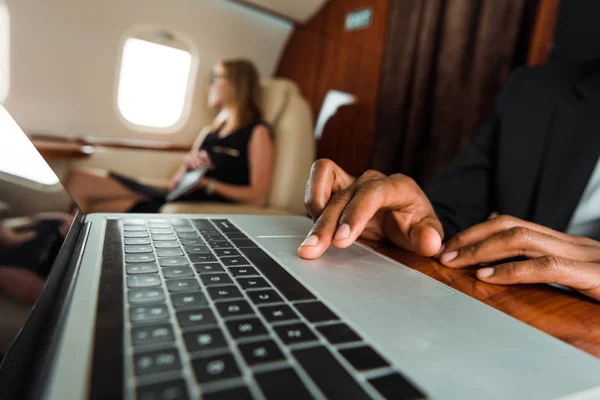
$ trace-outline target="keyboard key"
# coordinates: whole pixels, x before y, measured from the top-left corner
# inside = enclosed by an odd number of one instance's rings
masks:
[[[188,266],[189,264],[186,258],[182,256],[178,256],[180,257],[163,257],[159,258],[159,262],[162,267],[177,266]]]
[[[213,312],[209,309],[202,309],[198,310],[183,311],[177,312],[177,317],[179,324],[182,328],[187,327],[204,327],[214,325],[216,325],[216,320]]]
[[[194,264],[194,268],[198,271],[199,274],[207,274],[221,272],[225,272],[224,268],[222,267],[220,263],[201,263],[199,264]]]
[[[216,304],[219,314],[224,318],[241,316],[248,315],[254,315],[254,312],[247,301],[241,300],[234,301],[222,302]]]
[[[241,254],[236,250],[232,248],[227,248],[225,249],[215,249],[215,253],[220,257],[228,257],[241,256]]]
[[[304,323],[296,323],[296,324],[281,326],[274,327],[274,329],[283,342],[288,345],[300,343],[313,341],[317,341],[317,338]]]
[[[353,365],[357,370],[361,371],[391,366],[387,361],[386,361],[376,352],[371,347],[365,346],[360,347],[340,350],[340,353],[347,359],[349,363]]]
[[[186,252],[189,254],[211,254],[211,252],[210,248],[206,246],[194,245],[187,245],[186,247],[185,245]]]
[[[124,226],[123,230],[127,232],[146,232],[147,230],[144,224],[144,226],[125,225],[127,226]]]
[[[233,246],[227,239],[221,240],[210,240],[205,237],[204,240],[206,240],[206,243],[208,243],[208,246],[213,248],[214,249],[229,249],[233,248]]]
[[[170,292],[174,292],[194,290],[199,290],[200,288],[198,282],[194,279],[179,279],[175,280],[167,280],[167,287]]]
[[[243,298],[242,293],[234,286],[226,286],[222,287],[212,287],[206,288],[210,296],[214,301],[234,299],[239,298]]]
[[[189,256],[193,264],[194,263],[195,263],[217,262],[218,261],[214,255],[210,254],[190,254]]]
[[[212,229],[198,229],[203,236],[208,235],[216,235],[221,233],[215,228],[210,228]]]
[[[167,306],[163,304],[158,305],[147,306],[137,307],[132,307],[130,310],[130,320],[135,323],[152,322],[164,320],[168,320],[169,315]]]
[[[252,267],[245,266],[247,267],[229,267],[228,269],[231,274],[235,277],[251,276],[258,275],[259,275],[258,271]]]
[[[193,293],[189,293],[175,294],[171,296],[171,300],[173,304],[173,306],[177,309],[187,308],[206,307],[208,306],[208,302],[204,294],[200,292]]]
[[[239,348],[247,364],[253,366],[258,364],[285,360],[285,357],[281,351],[273,340],[265,340],[263,341],[239,345]]]
[[[257,248],[242,249],[242,252],[271,283],[282,293],[284,297],[291,301],[301,300],[316,299],[314,295],[311,293],[299,282],[281,266],[276,262],[266,253],[261,249]]]
[[[425,400],[427,397],[398,373],[393,373],[391,374],[369,380],[369,382],[384,398],[388,399],[411,400]]]
[[[180,248],[179,243],[176,241],[157,241],[159,242],[155,242],[154,245],[156,249],[171,248]]]
[[[133,345],[144,345],[168,342],[173,342],[174,338],[173,327],[169,324],[160,324],[162,325],[145,326],[132,328],[131,335]]]
[[[151,241],[148,237],[144,238],[125,238],[124,241],[125,245],[148,245],[152,242]]]
[[[155,258],[153,254],[133,254],[129,255],[125,255],[125,261],[128,263],[144,262],[145,263],[155,261]]]
[[[141,386],[137,388],[137,400],[186,400],[190,399],[184,379],[178,379],[169,381],[160,383]]]
[[[126,266],[126,270],[127,274],[140,274],[157,273],[158,271],[158,266],[154,263],[136,263],[132,264],[127,264]]]
[[[141,219],[126,219],[123,221],[125,226],[134,225],[140,225],[145,226],[145,220]]]
[[[130,290],[128,294],[128,298],[130,303],[135,304],[140,304],[164,301],[165,297],[162,288],[155,288],[153,289],[148,289]]]
[[[233,282],[231,278],[226,274],[222,273],[217,273],[219,274],[209,274],[201,275],[200,277],[203,284],[208,287],[208,286],[212,286],[226,284],[232,284]]]
[[[165,227],[161,228],[151,228],[150,230],[151,234],[156,235],[171,235],[173,234],[173,230],[169,228],[168,227]],[[163,229],[166,228],[168,228],[169,229]]]
[[[180,239],[199,239],[200,237],[198,233],[194,232],[178,232],[177,235]]]
[[[230,240],[233,239],[250,239],[246,235],[240,232],[233,232],[229,233],[226,233],[226,235]]]
[[[265,279],[258,277],[260,278],[239,278],[237,279],[238,283],[242,286],[243,289],[268,289],[272,287],[264,280]]]
[[[340,344],[361,341],[361,337],[357,335],[354,331],[345,324],[335,324],[333,325],[329,325],[318,327],[317,330],[332,344]]]
[[[307,400],[313,399],[313,398],[304,385],[296,373],[291,367],[283,369],[255,374],[255,378],[266,399]]]
[[[208,243],[211,248],[216,249],[233,249],[233,245],[231,243],[227,242],[220,241],[218,242],[212,242]]]
[[[292,310],[292,308],[286,305],[278,305],[274,306],[259,307],[259,310],[268,322],[274,322],[289,321],[298,320],[299,318],[295,311]]]
[[[207,350],[212,350],[220,348],[227,348],[228,346],[226,339],[219,328],[213,328],[211,329],[204,329],[199,331],[187,332],[183,334],[183,337],[189,353]]]
[[[127,276],[127,286],[130,288],[143,288],[160,286],[161,282],[160,277],[156,275],[147,275]]]
[[[226,233],[229,232],[240,232],[238,228],[233,225],[229,220],[225,219],[213,219],[212,222],[218,228],[222,231]]]
[[[205,218],[196,218],[191,220],[190,220],[195,227],[199,229],[215,229],[215,227],[211,224],[209,220]]]
[[[195,276],[191,268],[187,267],[170,267],[168,268],[163,268],[162,273],[163,271],[163,276],[168,279],[173,278],[180,278],[191,277]]]
[[[226,257],[221,259],[221,262],[227,267],[235,267],[239,265],[250,265],[250,264],[246,258],[242,257]]]
[[[216,356],[195,358],[191,361],[198,381],[200,384],[242,376],[241,375],[239,368],[232,355],[228,353]]]
[[[191,226],[189,221],[187,219],[177,218],[173,218],[175,219],[170,219],[169,221],[172,226],[177,227]]]
[[[182,256],[184,255],[183,251],[179,248],[160,248],[156,250],[156,253],[158,257],[167,257],[178,256]]]
[[[246,239],[233,239],[231,240],[239,249],[246,248],[258,248],[258,247],[252,240]]]
[[[125,238],[146,238],[149,236],[147,232],[143,232],[139,231],[141,232],[125,232],[124,235]]]
[[[186,226],[188,227],[175,227],[174,230],[179,233],[188,232],[196,232],[196,229],[190,226]]]
[[[294,307],[310,322],[320,322],[338,320],[340,319],[328,308],[321,302],[311,302],[309,303],[303,303],[295,304]]]
[[[152,240],[155,241],[172,241],[176,240],[176,239],[175,235],[171,234],[153,234],[152,236]]]
[[[134,363],[136,375],[142,375],[158,373],[174,370],[177,370],[181,368],[178,351],[174,348],[170,349],[147,352],[134,355]]]
[[[310,348],[291,351],[294,356],[328,399],[372,399],[353,377],[324,346]]]
[[[183,245],[190,245],[194,246],[198,245],[203,246],[205,245],[205,242],[201,239],[182,239],[181,241]]]
[[[201,230],[202,229],[215,229],[208,219],[192,219],[191,222],[195,227]]]
[[[210,241],[227,241],[227,238],[224,236],[220,234],[204,234],[203,237],[205,240]]]
[[[246,319],[231,321],[226,322],[226,325],[232,337],[236,339],[249,337],[263,335],[268,334],[266,329],[259,319],[255,318],[246,318]]]
[[[228,389],[221,391],[203,394],[203,399],[206,400],[252,400],[254,399],[247,387],[236,387],[238,388]]]
[[[172,232],[170,225],[166,223],[150,222],[149,221],[148,226],[150,227],[151,233],[153,229],[160,229],[167,230],[170,232]]]
[[[259,290],[257,291],[250,291],[246,292],[254,304],[258,305],[274,303],[283,302],[282,298],[273,290]]]
[[[151,253],[154,251],[153,250],[152,246],[148,245],[126,245],[125,248],[125,252],[126,254],[145,253]]]

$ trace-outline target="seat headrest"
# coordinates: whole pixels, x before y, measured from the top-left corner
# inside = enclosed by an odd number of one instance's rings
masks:
[[[292,81],[284,79],[266,79],[261,81],[261,87],[262,91],[261,96],[261,103],[260,107],[263,114],[263,119],[270,124],[274,126],[281,116],[290,96],[296,94],[297,96],[300,92],[298,86]]]

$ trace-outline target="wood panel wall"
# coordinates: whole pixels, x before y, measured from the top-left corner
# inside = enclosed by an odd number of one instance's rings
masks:
[[[276,75],[295,81],[310,103],[316,119],[321,108],[325,96],[329,90],[340,90],[357,96],[361,105],[361,116],[336,121],[334,129],[327,129],[318,146],[318,156],[332,159],[353,175],[358,175],[370,167],[380,80],[385,44],[388,11],[390,0],[332,0],[305,25],[297,26],[284,51]],[[373,7],[373,22],[368,28],[357,31],[345,31],[345,21],[347,13],[366,7]]]

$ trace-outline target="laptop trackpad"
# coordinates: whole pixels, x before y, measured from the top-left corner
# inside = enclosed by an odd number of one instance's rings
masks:
[[[351,296],[363,297],[364,301],[384,302],[401,297],[425,297],[429,298],[452,295],[454,291],[439,282],[403,265],[387,259],[370,250],[358,245],[354,245],[346,249],[329,248],[323,256],[316,260],[305,260],[296,255],[297,249],[303,238],[299,237],[258,237],[254,238],[271,253],[290,272],[311,288],[329,296],[338,292],[340,297]]]

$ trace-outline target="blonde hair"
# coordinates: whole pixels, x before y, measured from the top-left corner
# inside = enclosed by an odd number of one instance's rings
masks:
[[[262,119],[262,113],[258,105],[260,101],[261,94],[260,79],[256,68],[252,62],[244,59],[235,59],[233,60],[225,60],[221,61],[225,71],[225,77],[232,85],[234,89],[234,97],[240,108],[240,116],[243,123],[248,123]]]

